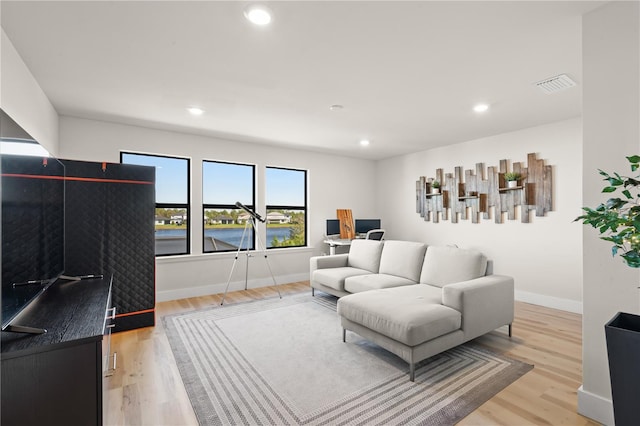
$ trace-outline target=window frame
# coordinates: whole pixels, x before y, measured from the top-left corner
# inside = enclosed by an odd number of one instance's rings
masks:
[[[244,205],[254,211],[255,211],[256,199],[256,171],[257,167],[255,164],[218,160],[212,160],[202,159],[202,201],[203,199],[202,208],[202,228],[202,254],[238,252],[238,249],[218,250],[205,250],[205,234],[206,228],[204,222],[206,217],[205,212],[208,209],[238,210],[238,207],[234,204],[213,204],[204,202],[204,193],[205,189],[204,176],[204,163],[215,163],[238,166],[251,167],[252,173],[252,187],[251,192],[252,200],[252,204],[246,204]],[[240,248],[240,251],[254,251],[256,247],[257,229],[252,233],[253,237],[246,249]]]
[[[270,210],[287,210],[302,211],[304,214],[304,245],[266,247],[267,250],[276,249],[286,249],[308,247],[308,169],[298,169],[289,167],[271,166],[265,166],[265,219],[267,219]],[[301,172],[304,174],[304,182],[303,186],[304,190],[304,206],[282,205],[271,205],[266,203],[268,196],[268,185],[267,170],[270,169],[274,169]],[[266,233],[268,229],[268,220],[265,224],[265,238],[267,238]],[[267,246],[268,242],[267,240],[264,245]]]
[[[191,224],[192,220],[191,209],[191,158],[185,157],[174,156],[163,154],[157,154],[129,151],[120,151],[120,164],[138,165],[134,163],[127,163],[123,162],[124,155],[133,155],[183,160],[187,161],[187,180],[186,195],[187,203],[155,203],[154,214],[155,219],[155,211],[160,208],[165,209],[185,209],[187,218],[186,229],[186,252],[170,253],[155,253],[155,257],[162,257],[188,255],[191,254]]]

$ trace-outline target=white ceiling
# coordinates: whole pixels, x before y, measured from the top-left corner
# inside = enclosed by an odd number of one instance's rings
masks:
[[[243,18],[244,1],[109,1],[43,2],[2,0],[1,25],[59,114],[98,119],[372,159],[379,159],[488,136],[581,115],[581,15],[604,3],[591,1],[519,1],[423,2],[311,1],[267,2],[274,15],[270,27],[255,27]],[[577,81],[579,86],[551,95],[545,94],[532,83],[563,73]],[[480,116],[471,110],[474,102],[491,103],[490,111]],[[200,117],[190,116],[185,107],[197,105],[207,111]],[[357,142],[364,137],[371,141],[369,148],[361,148]],[[345,105],[342,111],[329,111],[331,104]]]

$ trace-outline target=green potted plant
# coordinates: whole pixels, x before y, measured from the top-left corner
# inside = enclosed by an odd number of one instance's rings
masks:
[[[431,189],[432,193],[436,194],[440,192],[441,183],[437,180],[434,180],[431,184]]]
[[[598,230],[601,239],[613,243],[611,251],[613,256],[619,255],[629,267],[636,268],[640,267],[640,176],[631,177],[599,170],[599,173],[607,183],[601,192],[612,194],[612,198],[594,208],[583,207],[584,214],[575,219]],[[640,394],[640,324],[640,315],[618,312],[605,326],[605,332],[607,347],[615,422],[616,426],[637,424],[638,414],[638,394]],[[633,173],[640,169],[640,155],[626,157]]]
[[[508,189],[509,188],[513,188],[517,186],[519,178],[520,180],[522,176],[520,173],[516,172],[508,172],[504,174],[504,178],[507,184]]]

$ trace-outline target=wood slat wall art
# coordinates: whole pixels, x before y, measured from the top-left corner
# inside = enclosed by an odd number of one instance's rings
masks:
[[[535,216],[544,216],[548,211],[552,211],[552,166],[544,164],[544,160],[537,159],[535,153],[528,153],[527,164],[520,162],[513,163],[510,170],[522,174],[515,188],[508,188],[504,176],[509,170],[508,160],[500,160],[498,166],[485,167],[483,163],[477,163],[474,170],[465,170],[461,166],[454,167],[454,173],[444,173],[442,169],[437,169],[434,178],[421,177],[416,182],[416,211],[426,221],[437,222],[450,219],[452,223],[471,218],[472,223],[480,223],[480,219],[489,220],[493,216],[495,223],[503,223],[505,215],[508,220],[515,220],[519,217],[522,223],[529,223],[531,212],[535,211]],[[437,180],[441,185],[439,191],[434,191],[432,184]]]

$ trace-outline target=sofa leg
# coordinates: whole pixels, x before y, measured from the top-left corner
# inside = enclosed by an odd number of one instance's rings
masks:
[[[343,343],[346,343],[346,329],[343,328],[342,333],[342,337]]]
[[[508,326],[508,335],[511,339],[512,335],[512,324],[511,322]]]
[[[410,363],[410,367],[409,376],[410,381],[413,382],[415,381],[415,365],[414,363]]]

